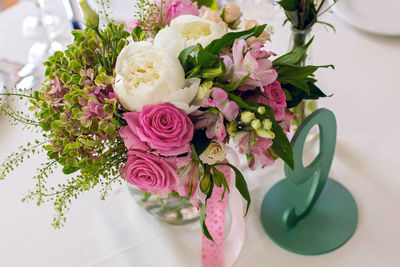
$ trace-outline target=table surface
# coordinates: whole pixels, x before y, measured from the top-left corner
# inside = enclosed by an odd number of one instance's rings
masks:
[[[320,70],[317,74],[319,86],[332,97],[319,101],[319,105],[335,111],[338,123],[338,140],[335,157],[330,176],[344,185],[353,193],[359,207],[359,224],[353,238],[341,248],[331,253],[319,256],[303,256],[284,251],[265,235],[259,220],[259,212],[261,200],[270,187],[283,177],[283,165],[278,161],[274,166],[253,172],[242,166],[250,187],[253,203],[246,219],[246,235],[243,248],[234,266],[283,266],[349,266],[353,267],[364,266],[400,266],[399,242],[400,238],[399,215],[400,191],[399,157],[400,139],[400,120],[397,108],[400,95],[400,38],[377,36],[358,31],[342,22],[333,14],[327,14],[322,18],[336,27],[336,34],[317,24],[313,32],[316,36],[312,49],[312,60],[314,64],[335,64],[335,70]],[[31,177],[45,156],[38,156],[29,160],[9,176],[7,180],[0,182],[0,266],[122,266],[172,266],[176,267],[201,266],[201,234],[198,224],[177,227],[159,223],[137,205],[130,196],[126,186],[116,187],[104,202],[100,200],[98,192],[91,192],[81,195],[79,201],[73,201],[65,228],[56,231],[50,226],[51,218],[54,213],[52,205],[48,204],[38,207],[34,203],[22,204],[21,200],[34,183]],[[22,2],[0,14],[0,57],[23,62],[33,41],[25,38],[20,32],[22,19],[31,13],[30,3]],[[269,19],[264,15],[272,13],[250,4],[244,7],[245,15],[275,25],[275,33],[267,48],[281,54],[287,50],[289,39],[289,27],[280,27],[283,16],[279,14]],[[34,138],[35,134],[10,125],[3,117],[0,122],[1,131],[0,148],[0,161],[19,146]],[[51,178],[51,183],[64,181],[63,176],[57,171]]]

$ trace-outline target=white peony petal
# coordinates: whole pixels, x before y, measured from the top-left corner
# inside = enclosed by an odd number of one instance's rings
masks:
[[[163,103],[164,98],[174,92],[179,90],[185,86],[185,76],[184,71],[177,57],[171,55],[166,51],[154,48],[153,44],[149,42],[133,42],[123,49],[117,59],[116,66],[116,79],[113,87],[118,99],[124,108],[130,111],[140,111],[144,105],[153,105]]]
[[[156,49],[163,50],[169,53],[171,56],[178,57],[180,53],[185,47],[186,43],[186,39],[176,30],[170,27],[166,27],[158,32],[154,39],[154,46]]]
[[[226,34],[228,30],[226,23],[222,22],[217,23],[197,16],[191,15],[181,15],[171,21],[170,27],[178,31],[187,41],[185,46],[195,45],[199,43],[204,47],[214,40],[219,38]]]
[[[187,80],[186,81],[185,88],[183,88],[167,96],[164,100],[164,102],[168,102],[174,105],[178,108],[185,111],[188,115],[199,108],[199,106],[194,105],[190,105],[190,104],[196,95],[199,87],[200,85],[201,79],[197,78],[192,78]]]

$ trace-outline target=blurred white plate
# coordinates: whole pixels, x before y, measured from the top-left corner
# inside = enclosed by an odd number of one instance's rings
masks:
[[[381,35],[400,36],[400,0],[382,0],[378,1],[356,0],[339,0],[333,8],[333,11],[343,20],[357,28],[368,32]],[[334,1],[330,0],[331,4]]]
[[[136,0],[109,0],[110,5],[110,9],[112,13],[111,18],[118,22],[124,23],[125,22],[130,19],[134,19],[135,5]],[[102,10],[102,7],[100,3],[102,1],[98,0],[88,0],[88,2],[92,8],[94,8],[97,10]],[[104,3],[107,3],[107,0],[104,0]]]

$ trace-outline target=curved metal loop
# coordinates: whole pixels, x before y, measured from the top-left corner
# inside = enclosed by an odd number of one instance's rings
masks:
[[[304,200],[305,204],[303,212],[297,213],[295,207],[289,208],[283,213],[283,220],[286,225],[290,226],[294,226],[301,220],[307,216],[312,209],[319,197],[325,185],[333,159],[336,143],[336,138],[337,128],[335,116],[329,109],[321,108],[312,113],[299,127],[291,141],[292,149],[293,147],[294,166],[294,170],[291,170],[285,163],[285,175],[289,182],[296,185],[302,184],[310,179],[314,179],[308,197]],[[303,149],[306,138],[309,132],[314,125],[318,125],[320,134],[320,152],[310,165],[306,167],[304,167],[302,159],[303,155]]]

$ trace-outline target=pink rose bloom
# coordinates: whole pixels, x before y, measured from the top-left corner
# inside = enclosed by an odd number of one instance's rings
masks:
[[[278,81],[274,81],[274,82],[264,87],[263,90],[267,97],[274,102],[277,106],[282,107],[286,107],[286,98],[285,94],[282,89],[280,84]]]
[[[272,146],[273,142],[272,139],[259,137],[260,136],[251,136],[250,145],[250,149],[251,153],[255,158],[247,162],[251,170],[255,170],[259,162],[262,168],[266,166],[273,165],[274,161],[270,156],[268,149]],[[238,145],[239,147],[239,152],[242,154],[247,154],[249,151],[248,132],[240,140]],[[253,143],[255,140],[255,144]]]
[[[127,154],[127,161],[125,166],[121,171],[121,173],[128,183],[136,186],[143,191],[149,191],[152,193],[156,194],[160,197],[163,197],[174,190],[179,184],[179,177],[176,171],[176,160],[174,157],[170,158],[166,158],[154,155],[154,154],[138,151],[129,150]]]
[[[169,103],[164,103],[166,104],[150,105],[144,106],[140,113],[136,112],[129,112],[124,114],[124,117],[128,124],[128,126],[124,127],[120,130],[120,135],[124,140],[125,144],[128,149],[145,150],[143,151],[153,150],[164,156],[173,156],[191,152],[190,143],[193,137],[194,128],[193,124],[186,114],[182,111]]]
[[[127,112],[123,114],[126,121],[128,125],[124,127],[121,127],[120,131],[119,132],[120,137],[123,139],[125,145],[128,150],[134,150],[149,151],[151,150],[149,146],[139,138],[138,134],[137,129],[142,127],[141,126],[139,120],[139,113],[137,112]]]
[[[169,25],[172,19],[173,19],[181,15],[189,14],[198,16],[199,14],[199,10],[197,6],[197,3],[194,3],[188,0],[155,0],[155,3],[156,1],[158,7],[162,8],[163,15],[165,15],[163,18],[163,25]]]

